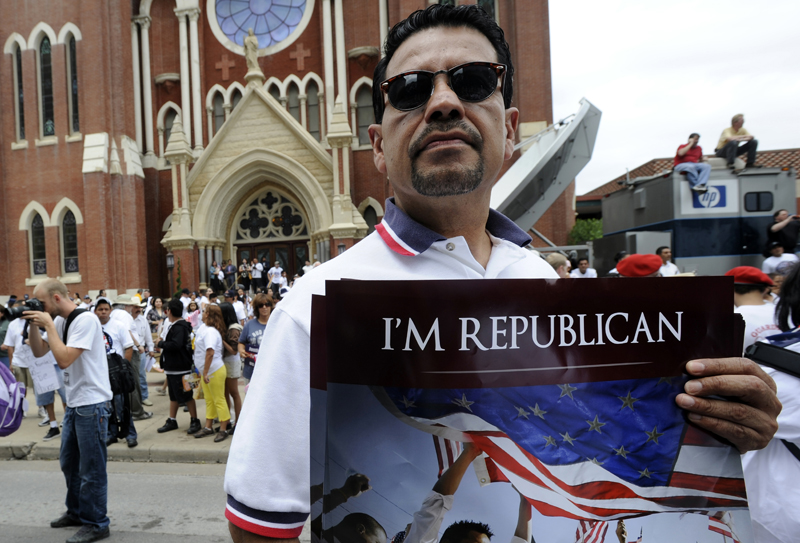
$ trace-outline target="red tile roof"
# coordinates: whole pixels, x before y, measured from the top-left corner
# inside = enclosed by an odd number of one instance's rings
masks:
[[[773,150],[758,152],[756,162],[766,167],[790,167],[794,169],[799,180],[800,178],[800,148],[794,149]],[[658,158],[650,161],[630,171],[630,179],[654,175],[672,169],[673,158]],[[576,198],[580,201],[597,200],[606,195],[622,189],[625,185],[619,185],[619,181],[625,179],[626,175],[624,174]]]

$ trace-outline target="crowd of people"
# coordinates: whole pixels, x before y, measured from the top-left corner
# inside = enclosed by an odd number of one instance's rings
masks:
[[[170,397],[170,414],[159,433],[178,429],[177,414],[180,407],[191,415],[187,432],[198,438],[216,434],[215,441],[222,441],[232,434],[242,406],[239,384],[240,376],[249,382],[254,368],[263,333],[273,308],[291,288],[293,281],[280,289],[272,289],[273,282],[270,278],[262,285],[261,281],[253,281],[248,284],[239,283],[219,295],[212,287],[198,292],[185,289],[171,299],[151,295],[149,289],[139,289],[135,295],[122,294],[110,299],[102,289],[95,298],[77,293],[68,297],[78,308],[94,314],[100,323],[104,338],[106,354],[114,353],[125,359],[136,378],[135,391],[130,394],[130,423],[125,439],[130,448],[139,445],[135,422],[153,417],[146,375],[151,372],[162,373],[166,377],[155,393]],[[59,438],[61,431],[54,409],[56,392],[66,408],[63,374],[51,352],[43,355],[53,363],[60,387],[56,390],[37,394],[39,387],[28,368],[37,358],[32,354],[25,319],[10,320],[10,309],[23,306],[31,299],[28,293],[19,299],[13,295],[0,312],[0,359],[35,398],[42,427],[49,427],[43,441]],[[206,421],[198,420],[195,399],[201,391],[206,403]],[[108,434],[107,445],[117,444],[119,431],[112,427]],[[122,421],[123,398],[115,398],[114,407]],[[276,262],[274,277],[286,277]],[[314,268],[308,261],[305,272]]]

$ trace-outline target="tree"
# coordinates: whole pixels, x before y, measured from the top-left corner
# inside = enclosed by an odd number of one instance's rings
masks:
[[[602,238],[602,219],[578,219],[568,236],[568,244],[573,245],[581,245],[592,240]]]
[[[177,268],[176,277],[176,290],[173,297],[180,297],[182,289],[181,265],[181,259],[178,257],[177,262],[176,270]]]

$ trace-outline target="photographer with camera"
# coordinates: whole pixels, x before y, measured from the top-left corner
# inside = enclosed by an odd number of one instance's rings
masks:
[[[66,513],[50,523],[53,528],[80,526],[80,530],[66,541],[73,543],[84,543],[108,537],[110,520],[107,516],[107,451],[105,441],[109,413],[107,403],[112,397],[107,367],[104,336],[99,320],[89,312],[75,313],[77,307],[69,298],[67,289],[60,281],[48,278],[35,287],[34,296],[40,300],[41,311],[25,311],[23,317],[29,321],[29,337],[32,351],[38,358],[52,351],[58,365],[62,369],[67,398],[59,462],[67,484]],[[64,333],[68,323],[68,334]]]

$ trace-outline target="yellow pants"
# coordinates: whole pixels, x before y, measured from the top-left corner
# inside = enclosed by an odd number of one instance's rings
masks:
[[[213,373],[209,378],[209,383],[207,383],[201,378],[201,384],[206,404],[206,419],[212,419],[218,418],[222,422],[230,420],[230,414],[225,397],[225,382],[227,374],[224,364],[220,369]]]

